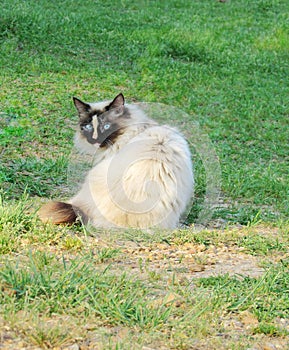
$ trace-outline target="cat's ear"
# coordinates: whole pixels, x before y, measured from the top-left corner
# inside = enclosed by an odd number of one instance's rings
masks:
[[[122,109],[124,105],[125,101],[124,97],[122,93],[121,93],[117,95],[114,99],[109,105],[109,109],[115,108],[119,108]]]
[[[74,104],[79,113],[79,117],[82,118],[86,117],[89,112],[91,108],[89,104],[86,103],[75,97],[73,97]]]

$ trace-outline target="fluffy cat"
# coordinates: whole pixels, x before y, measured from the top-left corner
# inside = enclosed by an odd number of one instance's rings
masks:
[[[66,203],[62,202],[51,202],[43,206],[38,213],[43,222],[50,221],[55,224],[72,223],[80,216],[84,223],[88,222],[97,227],[123,227],[146,228],[152,227],[167,228],[174,228],[178,225],[180,217],[190,202],[194,184],[192,169],[191,156],[188,145],[183,136],[174,128],[167,126],[162,126],[147,117],[145,113],[135,105],[125,104],[124,95],[118,94],[112,102],[86,103],[74,97],[74,103],[79,115],[79,128],[75,137],[75,144],[79,150],[94,157],[94,165],[88,173],[82,186],[78,193]]]

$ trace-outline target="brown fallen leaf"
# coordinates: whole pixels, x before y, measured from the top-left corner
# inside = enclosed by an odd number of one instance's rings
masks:
[[[183,298],[179,295],[171,292],[167,294],[163,297],[158,298],[153,300],[150,304],[151,307],[153,308],[157,308],[163,306],[169,306],[173,304],[176,307],[180,307],[183,302]]]
[[[256,316],[251,313],[250,312],[246,310],[247,311],[242,312],[239,316],[240,321],[243,323],[246,328],[249,328],[258,326],[259,322]]]

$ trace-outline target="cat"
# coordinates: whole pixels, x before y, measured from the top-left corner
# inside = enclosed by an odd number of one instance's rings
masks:
[[[135,104],[126,104],[123,94],[119,93],[111,102],[87,103],[75,97],[73,98],[79,117],[79,126],[75,138],[75,145],[82,153],[94,156],[94,165],[87,175],[79,191],[73,198],[66,202],[51,202],[44,205],[39,212],[40,219],[44,222],[50,221],[55,224],[71,224],[80,218],[83,223],[90,223],[94,226],[106,228],[121,227],[146,228],[157,227],[167,229],[177,228],[181,216],[189,204],[192,195],[194,184],[191,155],[187,142],[179,131],[166,125],[162,126],[147,116],[144,111]]]

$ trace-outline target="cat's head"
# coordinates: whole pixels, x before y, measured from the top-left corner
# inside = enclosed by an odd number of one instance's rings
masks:
[[[107,148],[115,142],[119,136],[123,134],[125,127],[129,124],[130,116],[129,110],[125,105],[124,95],[121,93],[115,97],[113,101],[109,102],[91,103],[86,103],[75,97],[73,98],[75,106],[78,111],[79,119],[80,137],[88,142],[89,144]]]

